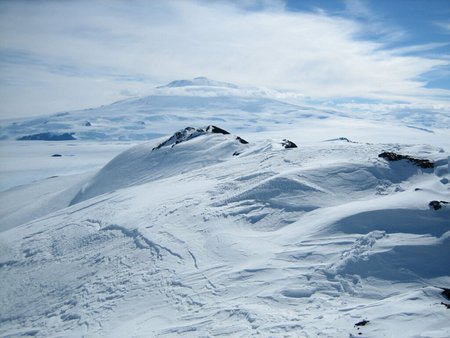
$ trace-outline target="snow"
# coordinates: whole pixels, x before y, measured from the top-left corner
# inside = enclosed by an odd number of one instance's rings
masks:
[[[63,112],[40,117],[4,120],[0,122],[0,140],[15,140],[21,138],[36,138],[36,135],[68,135],[79,140],[116,141],[145,141],[163,137],[187,126],[205,126],[213,124],[237,134],[260,132],[264,131],[275,132],[288,129],[294,129],[305,123],[321,131],[314,136],[320,136],[321,141],[343,137],[355,141],[363,140],[366,131],[376,129],[378,133],[391,134],[400,129],[404,135],[419,135],[423,139],[432,139],[446,135],[450,126],[450,115],[439,111],[418,112],[390,111],[373,113],[369,111],[341,111],[334,109],[307,105],[300,101],[288,102],[278,99],[284,95],[273,91],[239,87],[233,84],[215,81],[204,77],[189,80],[176,80],[167,85],[151,89],[146,97],[134,97],[103,106],[79,111]],[[342,129],[349,130],[355,129],[358,134],[342,134],[337,132]],[[387,124],[387,129],[379,128],[379,124]],[[418,143],[413,137],[411,143]],[[396,143],[399,135],[395,134]],[[377,121],[374,128],[373,121]]]
[[[299,117],[292,124],[281,122],[278,112],[266,110],[256,122],[251,111],[242,113],[236,123],[232,107],[227,119],[224,106],[196,118],[191,110],[194,104],[200,106],[206,102],[201,96],[196,103],[190,96],[192,105],[182,109],[183,99],[175,116],[190,116],[183,126],[166,120],[146,131],[167,133],[147,142],[92,141],[1,141],[2,190],[0,200],[0,336],[172,337],[177,336],[279,337],[284,336],[317,337],[449,337],[450,329],[442,288],[450,288],[450,208],[432,209],[427,204],[433,200],[450,201],[449,169],[450,139],[448,130],[435,128],[432,133],[387,121],[362,120],[353,116]],[[435,168],[422,168],[407,160],[391,162],[377,156],[387,151],[433,161]],[[122,129],[130,120],[125,119],[114,126],[114,139],[134,139],[130,132]],[[64,115],[68,121],[87,121],[85,113]],[[204,127],[213,123],[231,134],[215,133]],[[299,148],[284,149],[283,139],[291,139]],[[222,124],[213,119],[219,111],[226,121]],[[89,119],[94,127],[98,111],[93,110]],[[171,126],[172,131],[158,130],[160,125]],[[195,87],[199,90],[208,84],[201,80]],[[250,142],[246,145],[236,140],[237,135]],[[167,97],[165,102],[176,102],[180,97]],[[364,320],[368,321],[367,325],[354,326]]]
[[[53,176],[80,174],[94,170],[98,170],[109,161],[112,157],[129,148],[136,143],[110,142],[92,142],[88,141],[82,142],[69,142],[21,141],[1,141],[0,144],[0,192],[18,186],[49,178]],[[60,157],[51,157],[55,154],[63,155]]]

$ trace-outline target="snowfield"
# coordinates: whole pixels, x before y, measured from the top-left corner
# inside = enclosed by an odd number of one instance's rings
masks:
[[[323,119],[297,112],[294,123],[281,120],[279,111],[259,121],[252,121],[254,114],[240,115],[252,128],[228,128],[235,123],[232,113],[229,121],[222,124],[211,118],[209,122],[231,133],[222,133],[204,123],[210,115],[202,115],[195,125],[187,123],[162,137],[138,144],[84,141],[2,141],[2,157],[14,162],[0,168],[11,183],[1,182],[4,189],[0,194],[0,336],[75,337],[216,337],[450,337],[448,300],[443,295],[443,288],[450,288],[450,205],[442,202],[438,210],[428,207],[431,201],[450,201],[449,164],[450,134],[447,128],[424,130],[390,122],[366,121],[346,116],[329,116]],[[389,161],[377,155],[386,151],[432,161],[434,168],[422,168],[410,160]],[[22,180],[14,172],[22,166],[27,150],[34,155]],[[173,82],[169,87],[191,87],[192,82]],[[283,139],[293,141],[299,148],[285,149]],[[213,83],[235,91],[230,84]],[[68,148],[75,156],[66,156]]]

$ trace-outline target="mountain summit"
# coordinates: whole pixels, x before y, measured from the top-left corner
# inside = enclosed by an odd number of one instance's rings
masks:
[[[191,80],[175,80],[164,86],[156,87],[159,88],[165,88],[170,87],[168,88],[179,87],[199,86],[208,87],[221,87],[238,89],[239,87],[238,86],[231,83],[216,81],[209,79],[205,77],[197,77]]]
[[[180,130],[164,141],[155,146],[152,142],[144,143],[133,147],[117,156],[102,168],[78,193],[73,199],[71,205],[96,196],[146,182],[164,179],[196,170],[209,167],[228,160],[245,150],[248,146],[248,142],[238,136],[231,135],[227,130],[211,125],[206,127],[188,127]]]

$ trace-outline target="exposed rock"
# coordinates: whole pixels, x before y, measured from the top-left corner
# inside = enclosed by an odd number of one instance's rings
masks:
[[[450,289],[448,288],[441,288],[443,291],[441,293],[446,299],[450,300]]]
[[[174,147],[175,145],[192,139],[202,135],[209,134],[222,134],[226,135],[231,133],[221,128],[211,125],[204,128],[200,128],[186,127],[185,129],[178,131],[168,139],[152,149],[152,150],[156,150],[162,147],[166,146],[170,146]],[[248,142],[238,136],[237,135],[236,140],[243,144],[248,144]]]
[[[62,155],[60,154],[55,154],[51,155],[51,157],[62,157]]]
[[[450,289],[446,288],[441,288],[443,291],[441,293],[445,299],[450,300]],[[450,303],[441,302],[441,305],[443,305],[448,309],[450,309]]]
[[[367,320],[363,320],[355,324],[355,326],[363,326],[367,325],[370,321]]]
[[[237,140],[241,143],[244,144],[248,144],[248,141],[245,140],[238,136],[237,135],[236,140]]]
[[[85,126],[91,126],[92,125],[91,122],[87,121],[86,121],[84,125]]]
[[[206,128],[206,132],[216,133],[223,134],[230,134],[229,132],[221,128],[211,125]]]
[[[41,133],[29,135],[24,136],[17,139],[18,140],[33,140],[52,141],[76,140],[76,139],[73,135],[75,134],[73,133],[58,133],[44,132],[46,133]]]
[[[397,154],[393,152],[384,152],[380,154],[379,153],[378,157],[383,158],[389,161],[392,161],[407,160],[418,166],[422,168],[434,168],[434,163],[433,163],[426,159],[417,159],[412,157],[408,155],[405,155]]]
[[[441,209],[444,204],[449,204],[449,202],[445,201],[440,201],[434,200],[430,202],[429,201],[429,205],[430,209],[438,210]]]
[[[286,149],[293,148],[297,148],[297,145],[291,141],[287,140],[288,139],[283,139],[281,145],[282,143],[282,146]]]

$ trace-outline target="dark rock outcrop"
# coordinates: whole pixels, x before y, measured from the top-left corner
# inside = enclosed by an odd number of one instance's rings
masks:
[[[58,133],[44,132],[46,133],[41,133],[29,135],[17,138],[17,140],[31,140],[52,141],[59,141],[72,140],[76,140],[76,139],[73,135],[75,134],[73,133]]]
[[[282,143],[282,145],[285,149],[296,148],[297,148],[297,145],[293,142],[286,139],[283,139],[281,145]]]
[[[211,125],[204,128],[199,128],[187,127],[177,132],[168,139],[155,147],[151,150],[156,150],[162,148],[160,147],[169,146],[174,147],[175,145],[192,139],[206,134],[220,134],[227,135],[231,133],[221,128]],[[248,144],[247,141],[237,136],[236,140],[243,144]]]
[[[363,326],[367,325],[370,321],[367,320],[363,320],[355,324],[355,326]]]
[[[429,201],[429,205],[430,209],[438,210],[441,209],[443,205],[448,204],[450,203],[446,201],[440,201],[434,200],[430,202]]]
[[[62,155],[60,154],[55,154],[51,155],[51,157],[62,157]]]
[[[244,144],[248,144],[248,141],[245,140],[238,136],[237,135],[236,140],[237,140],[241,143]]]
[[[230,134],[229,132],[221,128],[211,125],[204,130],[207,132],[222,134]]]
[[[448,300],[450,300],[450,289],[446,288],[440,288],[444,291],[441,292],[442,296]],[[441,305],[443,305],[448,309],[450,309],[450,304],[448,303],[441,302]]]
[[[379,153],[378,157],[383,158],[389,161],[392,161],[407,160],[418,166],[422,168],[428,169],[429,168],[434,168],[434,163],[433,163],[426,159],[420,159],[414,158],[408,155],[405,155],[397,154],[393,152],[384,152],[380,154]]]

